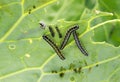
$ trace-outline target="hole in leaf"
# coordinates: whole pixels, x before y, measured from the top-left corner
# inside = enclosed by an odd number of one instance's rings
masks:
[[[9,49],[14,50],[16,47],[16,45],[12,44],[10,44],[9,47]]]
[[[25,54],[25,57],[30,58],[30,54],[26,53],[28,54]]]

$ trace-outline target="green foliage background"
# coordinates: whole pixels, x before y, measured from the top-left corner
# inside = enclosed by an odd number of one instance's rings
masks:
[[[120,42],[120,9],[119,4],[120,6],[120,0],[0,0],[0,82],[120,82],[120,46],[119,48]],[[57,25],[59,27],[62,34],[64,36],[66,32],[72,25],[77,24],[81,27],[77,31],[78,35],[79,33],[79,38],[90,55],[86,58],[79,50],[76,45],[72,36],[71,37],[66,47],[62,52],[66,59],[63,61],[59,58],[51,47],[42,39],[42,35],[47,34],[59,47],[63,39],[58,38],[57,32],[55,38],[51,37],[48,29],[44,30],[40,28],[39,21],[44,21],[47,25],[51,25],[53,28]]]

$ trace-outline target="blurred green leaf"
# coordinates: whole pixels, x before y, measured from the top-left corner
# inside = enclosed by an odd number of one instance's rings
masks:
[[[98,0],[99,2],[99,7],[102,11],[106,11],[114,13],[114,14],[118,19],[120,16],[120,10],[119,12],[120,8],[119,7],[120,1],[118,0],[112,1],[114,0],[108,1],[110,0]]]
[[[90,9],[93,9],[94,8],[96,4],[96,0],[85,0],[85,6]]]
[[[106,9],[101,10],[104,6],[100,3],[104,0],[99,1],[95,1],[95,3],[90,0],[90,3],[85,2],[88,0],[33,0],[35,1],[29,0],[11,0],[9,1],[5,0],[0,2],[0,41],[0,82],[97,82],[120,82],[120,59],[119,61],[120,55],[120,41],[119,30],[120,32],[119,25],[120,19],[111,11],[104,10]],[[54,41],[57,45],[59,47],[64,37],[67,30],[74,24],[77,24],[81,27],[77,31],[79,38],[87,51],[88,51],[89,55],[88,57],[84,56],[77,47],[72,36],[71,36],[65,49],[61,51],[66,58],[64,61],[60,59],[54,51],[49,44],[48,44],[42,39],[42,35],[46,35]],[[51,37],[48,28],[47,28],[50,24],[55,32],[55,38]],[[58,26],[63,36],[62,38],[59,38],[54,26]],[[41,21],[44,22],[47,26],[45,30],[40,28],[39,22]],[[98,4],[99,6],[95,5]]]
[[[95,41],[100,42],[98,41],[102,42],[100,41],[105,41],[111,44],[112,44],[117,47],[120,45],[120,38],[119,40],[120,36],[120,31],[119,33],[120,29],[120,25],[118,21],[117,23],[115,23],[104,25],[105,26],[99,29],[103,30],[100,32],[95,32],[95,36],[96,38],[99,34],[99,38],[100,37],[103,39],[98,38],[100,39],[94,38]],[[98,0],[99,2],[99,8],[98,9],[102,10],[100,11],[108,12],[112,12],[114,16],[110,18],[110,17],[105,18],[101,18],[96,21],[106,20],[107,19],[108,20],[109,18],[109,20],[117,18],[119,19],[120,14],[119,11],[119,7],[120,1],[118,0],[113,1],[103,0]],[[97,31],[100,31],[98,28]],[[107,26],[108,29],[106,29]],[[102,35],[101,33],[102,31]]]

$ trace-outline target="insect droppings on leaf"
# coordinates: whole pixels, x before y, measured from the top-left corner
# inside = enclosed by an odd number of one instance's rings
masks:
[[[75,64],[71,63],[69,67],[69,69],[73,69],[75,66]]]
[[[33,6],[34,10],[36,7],[34,4]]]
[[[64,73],[62,72],[58,75],[61,77],[65,76],[64,75]]]
[[[56,70],[52,70],[52,73],[57,73],[57,71]]]
[[[65,71],[66,69],[65,68],[61,66],[60,71]]]
[[[98,65],[97,63],[96,67],[100,66]]]
[[[82,68],[83,67],[79,67],[78,69],[78,73],[80,73]]]
[[[77,69],[75,68],[72,70],[76,73],[77,73]]]
[[[30,10],[29,8],[28,13],[31,14],[31,9]]]

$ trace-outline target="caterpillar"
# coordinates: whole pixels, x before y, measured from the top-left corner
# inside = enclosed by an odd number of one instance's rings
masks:
[[[62,38],[62,35],[60,31],[57,26],[55,27],[57,32],[59,36],[59,38]]]
[[[80,26],[76,25],[74,26],[68,30],[65,36],[63,41],[62,42],[61,46],[60,47],[61,50],[65,47],[71,34],[73,32],[78,29],[80,28],[78,27]]]
[[[73,31],[73,36],[75,40],[77,46],[80,50],[85,56],[89,56],[88,55],[87,51],[83,48],[81,43],[76,32],[77,31]]]
[[[64,60],[65,58],[62,54],[60,50],[54,42],[46,36],[44,35],[42,36],[45,41],[51,46],[60,58],[60,59]]]
[[[55,35],[55,34],[51,26],[48,27],[52,37],[56,36]]]

